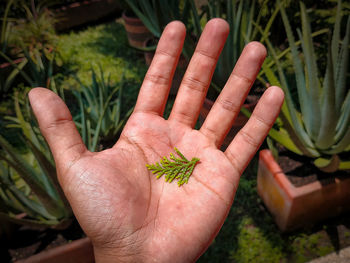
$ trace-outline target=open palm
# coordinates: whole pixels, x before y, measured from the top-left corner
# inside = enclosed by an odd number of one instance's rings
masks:
[[[269,88],[262,97],[247,125],[239,133],[224,153],[218,149],[231,126],[254,80],[266,53],[264,47],[258,43],[250,43],[245,49],[225,87],[217,100],[200,130],[193,129],[213,73],[215,65],[228,33],[228,27],[225,21],[213,18],[206,26],[182,82],[170,116],[167,121],[162,117],[171,82],[182,47],[185,35],[184,26],[179,22],[172,22],[166,28],[159,42],[155,56],[143,82],[135,109],[124,129],[120,138],[113,148],[97,153],[87,151],[72,121],[71,115],[62,100],[49,90],[40,88],[34,89],[30,92],[31,103],[40,125],[41,130],[49,144],[54,156],[61,185],[81,226],[93,242],[96,260],[103,262],[142,262],[146,261],[159,262],[193,262],[206,249],[221,227],[233,201],[240,175],[268,132],[277,116],[283,100],[283,94],[278,87]],[[176,182],[166,183],[163,178],[158,179],[146,168],[146,164],[152,164],[174,151],[175,146],[189,159],[196,157],[200,159],[188,183],[179,188]]]

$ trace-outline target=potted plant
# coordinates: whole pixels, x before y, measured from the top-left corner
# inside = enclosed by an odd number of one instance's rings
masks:
[[[275,68],[271,68],[266,64],[262,65],[264,73],[271,84],[281,86],[285,93],[285,100],[280,117],[269,134],[270,138],[284,147],[289,152],[288,156],[303,156],[298,161],[305,161],[307,165],[301,166],[297,172],[307,169],[312,171],[316,180],[299,187],[293,185],[276,160],[277,151],[269,140],[272,151],[264,150],[260,152],[260,157],[258,175],[258,192],[267,207],[274,217],[279,228],[283,231],[287,231],[320,221],[325,218],[337,215],[342,212],[350,209],[349,201],[350,197],[350,178],[349,174],[350,166],[349,154],[350,148],[350,92],[346,85],[348,76],[350,25],[350,16],[347,17],[345,36],[341,41],[341,1],[338,1],[335,23],[332,36],[328,48],[326,67],[324,77],[319,77],[318,68],[318,62],[311,33],[311,28],[305,5],[300,1],[302,30],[297,30],[300,38],[302,53],[299,53],[285,10],[281,4],[280,9],[290,48],[295,78],[295,82],[287,74],[280,60],[268,39],[266,42],[275,64]],[[297,93],[297,104],[293,99],[291,91],[295,83]],[[310,168],[311,163],[315,169]]]
[[[137,16],[134,13],[131,9],[127,8],[126,7],[122,14],[122,18],[124,23],[125,30],[127,34],[129,45],[136,48],[140,48],[144,47],[144,43],[149,39],[152,39],[152,34],[141,19]]]

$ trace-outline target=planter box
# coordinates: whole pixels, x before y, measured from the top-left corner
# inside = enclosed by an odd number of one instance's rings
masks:
[[[82,239],[76,240],[64,245],[57,247],[51,249],[32,256],[26,259],[20,260],[14,263],[38,263],[36,262],[45,263],[92,263],[96,261],[94,259],[93,248],[89,238],[84,238]]]
[[[56,30],[60,31],[65,30],[91,22],[93,22],[105,17],[121,11],[120,6],[116,0],[87,0],[87,1],[75,3],[60,8],[52,11],[57,16],[59,20],[55,26]]]
[[[341,178],[335,177],[334,182],[322,185],[320,181],[316,181],[300,187],[296,187],[291,183],[278,164],[269,150],[261,150],[259,157],[259,163],[257,183],[258,193],[262,199],[266,206],[273,216],[277,224],[281,231],[288,231],[313,224],[327,218],[336,216],[346,211],[350,211],[350,177],[345,177]]]
[[[225,138],[221,148],[223,150],[225,150],[239,131],[247,122],[249,118],[244,115],[245,114],[239,113],[235,120],[235,121],[231,129]],[[214,102],[209,99],[206,98],[200,111],[199,121],[202,125],[204,122],[210,110],[214,103]],[[252,100],[248,103],[246,103],[242,106],[252,112],[257,104],[258,98],[254,96],[249,96]]]

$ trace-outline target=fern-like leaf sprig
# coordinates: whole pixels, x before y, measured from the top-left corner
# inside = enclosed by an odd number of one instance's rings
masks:
[[[153,174],[157,175],[157,180],[165,174],[165,181],[171,183],[174,179],[178,180],[178,185],[181,186],[185,183],[187,183],[196,165],[199,161],[199,158],[193,157],[190,162],[175,146],[174,150],[180,158],[176,157],[173,153],[170,153],[170,161],[167,157],[163,157],[160,162],[153,164],[147,164],[146,166]]]

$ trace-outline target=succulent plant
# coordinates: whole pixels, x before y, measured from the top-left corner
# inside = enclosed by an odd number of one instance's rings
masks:
[[[349,75],[348,67],[349,61],[350,16],[347,17],[345,37],[341,41],[341,1],[338,1],[336,20],[328,49],[326,69],[324,75],[320,76],[318,68],[318,62],[312,37],[311,27],[305,6],[301,1],[300,5],[302,30],[297,30],[301,45],[301,52],[299,52],[291,27],[284,8],[280,2],[280,10],[288,39],[294,72],[295,81],[291,81],[283,66],[281,56],[278,56],[268,40],[266,42],[275,65],[271,68],[266,62],[263,66],[263,72],[271,85],[280,85],[285,93],[285,101],[277,126],[270,131],[270,137],[292,152],[314,158],[314,164],[323,171],[332,172],[341,169],[350,169],[349,153],[350,149],[350,91],[347,82]],[[298,106],[293,100],[291,93],[294,84],[296,85]]]

